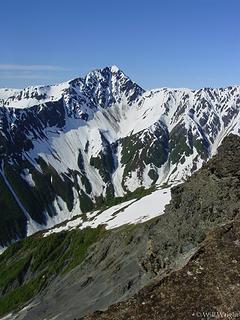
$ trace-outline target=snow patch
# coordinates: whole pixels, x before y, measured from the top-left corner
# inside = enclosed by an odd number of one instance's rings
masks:
[[[126,224],[132,224],[141,223],[151,219],[164,213],[165,206],[170,203],[171,197],[171,187],[166,188],[162,188],[158,189],[150,194],[140,199],[136,199],[130,200],[120,204],[113,206],[107,209],[102,212],[96,211],[87,213],[87,221],[83,221],[81,217],[75,219],[66,223],[65,225],[57,227],[45,232],[44,236],[47,236],[51,234],[74,229],[78,228],[83,229],[87,227],[95,228],[100,225],[106,225],[106,228],[109,229],[116,228]]]

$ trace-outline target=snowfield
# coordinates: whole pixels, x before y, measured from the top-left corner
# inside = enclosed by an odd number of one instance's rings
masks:
[[[163,213],[165,205],[170,201],[170,189],[160,189],[164,184],[173,185],[181,182],[202,166],[204,162],[213,156],[224,138],[231,133],[240,134],[240,86],[213,89],[204,87],[200,90],[164,88],[146,91],[134,82],[116,66],[112,66],[90,72],[84,77],[74,79],[57,85],[29,87],[22,89],[0,89],[0,176],[3,180],[6,191],[11,193],[21,212],[27,219],[26,225],[21,226],[23,232],[16,234],[14,214],[11,223],[11,236],[15,242],[21,237],[30,235],[37,231],[52,228],[44,234],[75,228],[95,227],[103,223],[108,228],[115,228],[125,224],[143,222]],[[96,211],[87,213],[87,221],[82,221],[81,214],[86,211],[85,204],[90,203],[87,210],[94,208],[99,198],[122,197],[128,192],[134,192],[138,187],[150,188],[153,184],[160,187],[155,192],[139,200],[135,199],[107,209],[102,212]],[[20,179],[18,187],[9,176],[9,170],[14,170]],[[31,193],[40,202],[29,203]],[[4,215],[12,215],[6,202]],[[25,190],[29,197],[21,196],[21,190]],[[6,237],[0,245],[10,244]],[[48,189],[50,197],[44,193]]]
[[[63,231],[67,231],[79,228],[79,229],[83,229],[87,227],[95,228],[100,225],[106,225],[106,229],[111,229],[119,227],[126,224],[133,224],[140,223],[144,222],[164,213],[165,206],[170,203],[171,197],[171,187],[158,189],[150,194],[140,199],[135,199],[127,201],[109,208],[102,212],[98,211],[91,212],[87,214],[88,221],[83,222],[81,217],[75,219],[67,222],[65,225],[53,228],[50,230],[44,233],[45,237],[53,233],[58,233]]]

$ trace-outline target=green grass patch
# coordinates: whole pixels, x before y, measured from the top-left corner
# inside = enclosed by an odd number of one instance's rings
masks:
[[[96,242],[108,233],[102,225],[95,229],[87,228],[83,230],[75,230],[53,234],[47,237],[42,237],[41,232],[30,237],[20,241],[9,248],[0,256],[0,292],[2,292],[0,299],[0,316],[19,307],[22,307],[26,302],[32,298],[55,278],[68,272],[82,263],[86,256],[90,247]]]

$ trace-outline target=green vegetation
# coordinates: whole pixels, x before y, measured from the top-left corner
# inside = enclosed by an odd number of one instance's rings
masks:
[[[18,206],[12,194],[7,187],[4,180],[0,174],[0,188],[1,192],[0,193],[1,213],[8,212],[15,216],[17,218],[20,213],[21,216],[21,211]],[[9,218],[7,214],[1,214],[1,222],[2,224],[4,220],[8,220]]]
[[[206,160],[208,156],[208,146],[205,145],[203,140],[201,139],[194,139],[193,141],[193,145],[196,149],[198,153],[202,158]]]
[[[89,211],[93,210],[94,206],[93,202],[89,196],[82,190],[80,196],[80,206],[83,213],[89,212]]]
[[[9,248],[0,257],[0,291],[3,295],[0,295],[0,316],[18,307],[20,307],[40,291],[54,278],[71,270],[82,262],[87,255],[89,247],[92,245],[106,234],[104,227],[100,226],[94,229],[88,228],[81,230],[74,230],[69,232],[65,232],[53,234],[47,237],[41,237],[40,233],[26,239],[20,241]]]
[[[114,196],[114,188],[111,181],[111,174],[113,173],[114,169],[114,161],[111,147],[107,144],[105,147],[105,150],[100,152],[97,157],[91,157],[90,161],[90,165],[98,169],[99,173],[106,185],[106,192],[105,196],[106,200],[107,201],[111,200]]]
[[[140,135],[139,133],[132,136],[126,137],[120,140],[122,146],[121,161],[123,165],[125,164],[124,176],[128,175],[129,172],[134,171],[138,168],[142,168],[143,164],[141,162],[141,156],[139,155],[139,151],[143,152],[144,144],[144,142],[140,139]]]
[[[1,263],[0,268],[2,271],[0,275],[0,287],[5,287],[7,284],[12,282],[17,279],[21,272],[27,265],[29,261],[29,256],[22,258],[17,261],[14,263],[10,263],[6,269]]]
[[[4,180],[0,174],[0,204],[1,202],[0,218],[1,222],[0,227],[0,245],[3,246],[8,242],[9,242],[16,237],[16,234],[23,237],[26,235],[25,224],[26,219],[22,213],[22,212],[18,205],[9,189],[6,185]]]
[[[81,172],[85,172],[84,163],[83,157],[80,149],[79,148],[78,162],[78,166]]]
[[[148,173],[148,175],[151,179],[152,181],[153,179],[153,184],[156,182],[159,176],[157,172],[155,171],[157,170],[151,169],[150,169]]]
[[[86,193],[89,194],[92,192],[92,188],[91,184],[89,180],[85,175],[81,175],[81,181],[82,183],[85,187]]]
[[[24,302],[26,302],[32,298],[44,284],[44,276],[40,276],[33,280],[34,281],[29,281],[28,283],[21,286],[10,292],[4,296],[0,298],[0,315],[2,315],[15,309],[23,305]]]
[[[109,182],[111,179],[111,173],[113,172],[114,166],[112,155],[111,151],[110,151],[107,153],[101,151],[97,157],[91,157],[90,161],[90,165],[94,167],[99,170],[99,173],[105,183]]]
[[[184,155],[187,156],[191,155],[193,153],[191,148],[188,146],[187,141],[187,132],[186,128],[182,125],[181,124],[177,126],[171,131],[170,138],[169,148],[170,154],[170,160],[172,164],[175,164],[179,162]]]
[[[97,208],[102,211],[101,212],[112,206],[117,205],[124,202],[134,199],[139,199],[143,197],[152,193],[157,188],[154,186],[151,187],[147,189],[143,188],[145,187],[140,187],[133,191],[134,192],[130,192],[126,193],[123,197],[113,197],[107,201],[104,198],[100,197],[97,200]]]
[[[46,204],[53,200],[53,195],[49,186],[49,182],[47,178],[44,179],[40,173],[37,170],[33,169],[31,165],[29,169],[33,176],[34,180],[37,186],[35,187],[30,186],[21,176],[22,171],[18,168],[6,164],[4,167],[5,173],[8,180],[18,197],[34,220],[39,223],[43,223],[42,215],[42,211],[44,211]],[[24,166],[28,164],[23,163],[23,168],[27,168]]]
[[[54,216],[56,213],[52,205],[52,203],[57,195],[61,197],[66,203],[70,212],[73,207],[73,189],[74,184],[68,176],[60,176],[54,168],[49,165],[41,158],[39,158],[38,162],[43,172],[38,171],[29,161],[21,161],[21,167],[4,163],[4,172],[7,179],[17,195],[21,202],[34,220],[41,224],[45,223],[45,216],[42,212],[47,211],[50,216]],[[2,223],[0,227],[0,245],[5,245],[12,240],[16,238],[22,238],[26,236],[26,219],[23,213],[12,194],[1,175],[0,176],[0,200],[1,206],[0,217]],[[22,176],[24,170],[29,170],[29,171],[36,186],[29,185]],[[85,178],[85,184],[87,192],[90,192],[91,186]]]
[[[132,172],[137,170],[139,177],[140,178],[147,164],[151,164],[159,168],[167,161],[168,155],[168,136],[166,132],[161,128],[156,128],[154,133],[146,133],[143,137],[143,132],[138,133],[120,140],[122,147],[121,161],[123,165],[125,165],[123,176],[123,188],[127,191],[124,185],[126,179]],[[157,180],[156,173],[155,175],[152,169],[149,175],[153,182]]]
[[[60,177],[58,173],[52,166],[48,164],[40,157],[39,156],[38,161],[38,162],[41,167],[44,174],[42,177],[45,181],[47,179],[53,192],[60,196],[66,203],[69,211],[71,211],[73,207],[73,202],[74,198],[72,189],[73,185],[73,182],[65,175]]]

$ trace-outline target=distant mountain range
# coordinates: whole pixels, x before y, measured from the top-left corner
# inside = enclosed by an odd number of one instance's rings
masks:
[[[108,206],[117,198],[121,201],[153,186],[170,186],[182,181],[193,172],[201,167],[204,162],[216,153],[217,148],[229,133],[240,134],[240,86],[216,89],[206,88],[198,90],[164,88],[146,91],[131,80],[116,65],[91,72],[83,78],[78,78],[58,85],[48,86],[28,87],[24,89],[0,89],[0,247],[4,247],[14,241],[40,230],[48,228],[80,214],[86,221],[86,213]]]

